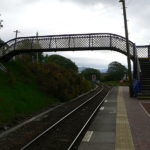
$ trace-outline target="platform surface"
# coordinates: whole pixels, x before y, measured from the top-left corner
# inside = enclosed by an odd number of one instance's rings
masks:
[[[128,87],[114,87],[112,90],[105,99],[104,107],[101,108],[97,114],[94,120],[90,126],[81,143],[78,149],[79,150],[150,150],[150,119],[149,115],[145,112],[141,105],[140,101],[134,98],[130,98],[128,92]]]

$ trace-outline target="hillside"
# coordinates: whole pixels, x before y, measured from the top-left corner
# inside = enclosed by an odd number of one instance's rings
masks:
[[[6,73],[0,70],[0,125],[4,123],[8,123],[16,119],[40,110],[47,107],[51,104],[56,102],[65,101],[70,99],[88,90],[93,87],[87,82],[83,80],[76,74],[72,72],[69,72],[63,68],[54,64],[34,64],[30,63],[25,66],[24,63],[14,61],[4,64],[9,71]],[[71,87],[70,89],[70,85],[72,85]],[[53,88],[56,87],[56,89]],[[62,100],[61,98],[62,95]]]
[[[57,101],[57,99],[48,97],[38,88],[35,78],[32,73],[30,73],[26,71],[28,70],[18,63],[14,62],[12,62],[5,65],[9,71],[5,73],[0,70],[0,122],[7,122],[17,117],[20,117],[29,113],[33,112],[46,106],[55,101]]]

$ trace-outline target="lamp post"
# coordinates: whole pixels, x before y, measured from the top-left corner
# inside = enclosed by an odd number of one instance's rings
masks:
[[[18,32],[19,34],[20,32],[21,31],[17,30],[13,32],[15,32],[15,38],[19,37],[18,36]]]
[[[19,33],[21,32],[18,30],[14,31],[15,33],[15,39],[14,50],[16,49],[16,45],[18,34]],[[15,60],[16,58],[14,55],[13,59]]]
[[[125,31],[126,43],[127,55],[128,69],[129,83],[129,89],[130,97],[134,96],[133,95],[132,80],[131,68],[130,55],[129,41],[128,30],[127,20],[126,9],[126,5],[125,0],[119,0],[119,2],[121,2],[123,6],[123,10],[124,22]]]

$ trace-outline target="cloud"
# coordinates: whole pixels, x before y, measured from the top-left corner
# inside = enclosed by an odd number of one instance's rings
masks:
[[[60,0],[63,1],[70,1],[68,2],[72,1],[72,2],[84,5],[95,5],[100,3],[103,4],[107,4],[111,5],[114,4],[115,0]]]
[[[15,37],[15,35],[13,31],[17,29],[22,32],[18,36],[23,36],[34,35],[38,31],[40,35],[57,34],[81,33],[98,32],[96,33],[106,32],[115,33],[120,35],[124,35],[123,19],[122,14],[121,3],[117,2],[120,0],[1,0],[0,12],[2,15],[1,17],[4,21],[4,28],[0,29],[2,39],[8,40]],[[131,30],[129,30],[131,36],[134,42],[139,41],[143,38],[143,42],[145,40],[145,36],[149,40],[148,36],[149,16],[148,16],[150,8],[148,7],[150,2],[143,0],[137,0],[136,4],[130,3],[127,10],[128,10],[129,26]],[[105,53],[97,52],[93,51],[91,52],[79,52],[81,53],[73,52],[69,54],[65,52],[64,55],[65,56],[72,59],[79,66],[83,66],[99,68],[106,68],[109,62],[116,60],[126,65],[126,57],[113,52]],[[142,5],[144,9],[140,10]],[[127,0],[127,5],[129,0]],[[134,2],[136,0],[131,0]],[[143,3],[146,1],[148,3]]]
[[[81,67],[85,66],[83,67],[92,67],[98,69],[100,69],[107,68],[108,64],[114,61],[117,61],[121,63],[126,66],[127,66],[127,60],[125,55],[118,53],[120,52],[110,51],[103,51],[99,50],[101,51],[86,51],[70,52],[56,52],[48,53],[49,55],[56,54],[64,56],[70,59],[74,62],[75,62],[77,66]]]
[[[9,39],[14,36],[13,31],[17,29],[17,28],[22,31],[20,36],[34,35],[37,30],[42,34],[56,34],[77,33],[100,32],[107,32],[119,34],[124,36],[124,29],[122,13],[121,4],[118,0],[10,0],[12,1],[6,0],[1,0],[0,13],[2,15],[0,18],[4,20],[3,25],[5,26],[1,30],[1,36],[8,40]],[[143,1],[137,0],[135,3],[135,0],[126,0],[127,6],[127,15],[129,22],[129,30],[130,36],[132,41],[138,44],[147,44],[150,37],[149,31],[150,33],[149,23],[150,25],[150,0],[141,0]]]
[[[132,41],[137,43],[135,44],[149,44],[150,34],[149,36],[150,30],[149,25],[150,23],[150,19],[149,21],[150,15],[150,1],[148,0],[141,0],[143,1],[138,0],[136,3],[135,0],[129,1],[131,0],[128,0],[127,3],[127,14],[128,18],[129,28],[130,37],[135,41]]]

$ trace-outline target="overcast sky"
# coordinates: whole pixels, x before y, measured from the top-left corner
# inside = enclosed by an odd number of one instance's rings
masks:
[[[4,19],[3,25],[4,27],[0,29],[0,38],[6,41],[10,39],[14,38],[15,34],[13,31],[17,30],[21,31],[18,36],[26,36],[35,35],[37,31],[41,35],[61,34],[78,33],[111,33],[118,34],[124,36],[124,29],[122,8],[122,4],[117,0],[0,0],[0,19]],[[129,31],[129,39],[138,45],[150,43],[150,24],[150,0],[126,0],[127,8],[128,25]],[[70,52],[56,53],[67,57],[73,60],[78,66],[91,67],[97,68],[99,69],[106,68],[109,63],[113,61],[118,61],[125,65],[126,65],[126,57],[123,55],[116,52],[102,51],[93,51],[91,52]]]

